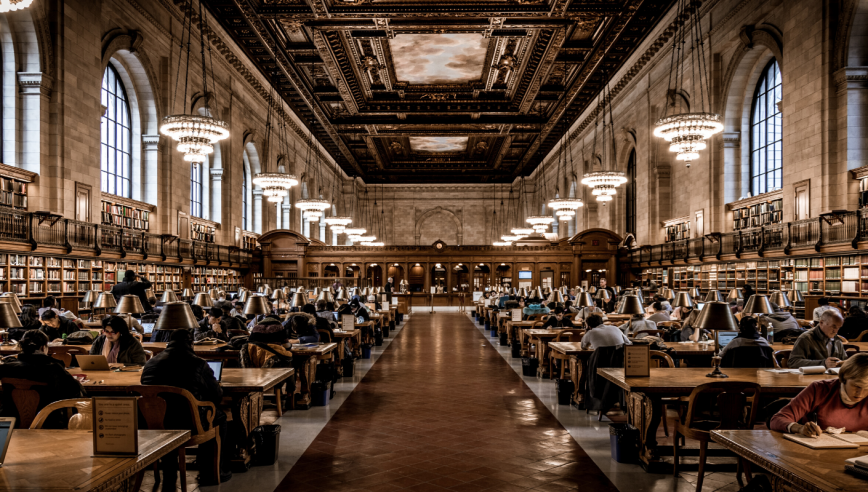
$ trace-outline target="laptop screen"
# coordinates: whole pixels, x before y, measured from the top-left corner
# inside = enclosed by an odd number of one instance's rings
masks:
[[[701,311],[703,308],[705,304],[704,302],[700,302],[696,303],[696,309],[699,311]]]
[[[221,381],[222,377],[223,361],[218,361],[210,360],[206,362],[212,370],[217,381]]]
[[[0,444],[2,444],[2,449],[0,449],[0,465],[5,461],[5,457],[9,444],[13,430],[14,420],[13,418],[9,418],[0,420]]]
[[[154,327],[156,323],[154,322],[150,322],[152,323],[142,323],[142,326],[144,330],[144,334],[152,334],[153,332]]]
[[[719,350],[727,346],[730,341],[737,337],[738,333],[737,331],[717,331],[716,336]]]

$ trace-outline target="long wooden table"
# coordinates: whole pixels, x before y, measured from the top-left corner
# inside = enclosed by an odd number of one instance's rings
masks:
[[[774,491],[832,492],[868,490],[868,481],[845,471],[845,460],[866,455],[866,448],[852,449],[832,449],[814,450],[783,438],[781,433],[767,430],[718,430],[711,433],[712,439],[731,451],[768,471]]]
[[[167,454],[189,439],[190,431],[182,430],[142,430],[138,431],[139,455],[134,457],[93,457],[93,444],[92,433],[88,431],[50,430],[14,430],[5,461],[0,469],[0,491],[74,491],[79,492],[88,491],[133,490],[138,491],[141,486],[142,473]]]
[[[641,447],[640,456],[643,466],[649,466],[658,461],[656,433],[661,417],[662,399],[667,398],[687,396],[699,385],[719,380],[706,377],[711,368],[651,368],[649,377],[625,377],[624,368],[599,368],[596,372],[627,392],[627,409],[629,422],[640,431]],[[803,375],[788,373],[774,373],[764,369],[746,368],[730,368],[722,370],[728,377],[727,381],[741,381],[758,383],[762,386],[761,399],[772,399],[795,396],[812,382],[837,377],[828,375]]]
[[[237,435],[234,442],[239,443],[233,461],[245,466],[250,462],[249,435],[252,430],[259,425],[263,406],[263,393],[270,390],[290,378],[296,371],[292,368],[271,368],[267,369],[255,368],[225,368],[222,374],[221,385],[225,398],[230,398],[232,419],[235,423],[233,432]],[[72,374],[86,374],[89,382],[82,384],[90,396],[125,393],[128,387],[140,384],[141,372],[82,371],[78,368],[67,369]]]

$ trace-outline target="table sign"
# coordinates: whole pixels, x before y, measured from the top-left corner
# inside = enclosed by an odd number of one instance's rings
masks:
[[[436,286],[432,286],[430,289],[430,293],[433,294],[435,294],[437,289]]]
[[[629,377],[650,377],[650,345],[642,345],[625,345],[625,375]]]
[[[398,300],[397,296],[392,296],[391,301],[391,305],[396,305],[398,304]]]
[[[472,293],[472,299],[474,303],[480,301],[480,300],[483,296],[484,293],[480,291],[476,291]]]
[[[343,314],[342,317],[342,330],[346,331],[350,331],[354,330],[355,320],[355,316],[351,314]]]
[[[513,309],[512,312],[512,316],[511,321],[522,321],[522,310],[520,309]]]
[[[138,438],[138,412],[137,403],[138,397],[94,397],[92,401],[93,423],[93,456],[98,457],[135,456],[139,455]]]

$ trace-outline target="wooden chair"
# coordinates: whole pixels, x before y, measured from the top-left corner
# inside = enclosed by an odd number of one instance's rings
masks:
[[[54,352],[48,354],[55,359],[63,362],[65,368],[71,367],[71,363],[72,357],[70,354],[63,352]]]
[[[680,330],[682,327],[681,323],[678,321],[660,321],[662,322],[657,322],[657,326],[662,329],[667,330],[673,327],[674,327]]]
[[[797,319],[797,322],[799,326],[804,328],[807,327],[811,327],[813,323],[809,320],[803,319]]]
[[[790,358],[792,350],[779,350],[774,352],[774,356],[775,360],[780,367],[785,369],[788,368],[788,359]]]
[[[550,379],[553,379],[553,367],[555,363],[554,361],[557,360],[561,361],[560,379],[564,379],[566,366],[569,359],[569,355],[560,354],[552,350],[549,353],[549,371]],[[569,342],[580,342],[584,334],[584,330],[569,329],[565,329],[557,335],[554,342],[568,341]]]
[[[17,410],[18,416],[17,424],[19,428],[29,428],[38,413],[41,396],[35,387],[46,387],[47,383],[32,381],[24,379],[12,378],[2,378],[0,381],[4,392],[10,392],[12,400]]]
[[[859,346],[852,344],[846,344],[846,342],[843,346],[844,350],[848,355],[848,357],[860,352],[860,350]]]
[[[214,483],[220,483],[220,451],[221,445],[218,427],[213,425],[213,419],[216,413],[215,404],[196,400],[190,392],[184,389],[170,386],[149,385],[129,386],[128,391],[142,396],[138,401],[138,407],[150,430],[165,430],[164,422],[169,405],[162,395],[171,394],[187,400],[187,410],[193,429],[181,429],[191,431],[191,438],[178,448],[179,456],[179,475],[181,479],[181,488],[183,492],[187,492],[186,475],[186,448],[199,445],[212,440],[216,440],[215,452],[213,457]],[[199,412],[199,407],[204,407],[207,411],[207,431],[203,426]],[[204,462],[204,457],[200,457],[200,462]]]
[[[732,381],[717,381],[700,385],[693,390],[690,396],[684,423],[677,421],[674,439],[674,458],[673,475],[678,476],[679,460],[679,436],[700,441],[700,448],[696,491],[701,492],[708,445],[711,430],[752,430],[757,415],[759,403],[760,385],[755,383]],[[711,409],[715,410],[720,416],[720,421],[709,421],[699,420],[700,412]],[[715,396],[710,405],[707,396]],[[743,461],[739,459],[740,469]],[[743,411],[749,407],[747,414]]]
[[[855,342],[864,342],[868,341],[868,330],[864,330],[855,340]]]
[[[650,357],[651,367],[662,368],[675,368],[674,360],[667,353],[660,351],[652,350],[650,353]],[[668,422],[666,418],[666,404],[670,402],[681,402],[681,398],[663,398],[662,400],[661,416],[665,437],[669,436]]]
[[[69,399],[61,400],[52,403],[43,408],[36,416],[32,423],[30,424],[29,429],[41,429],[52,412],[61,409],[77,409],[77,405],[84,404],[89,404],[93,401],[89,398],[80,398],[76,399]]]
[[[666,332],[666,330],[651,330],[645,329],[647,330],[641,330],[637,332],[636,331],[635,337],[638,337],[639,334],[645,333],[649,336],[652,336],[662,338],[662,337]]]

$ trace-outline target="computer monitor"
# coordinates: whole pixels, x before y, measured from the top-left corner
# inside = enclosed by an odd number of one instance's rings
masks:
[[[155,322],[151,322],[149,323],[142,323],[143,330],[145,335],[149,335],[153,333],[153,330],[156,323]]]
[[[207,363],[214,373],[215,378],[218,382],[222,380],[223,361],[215,360],[208,360]]]
[[[705,303],[703,302],[699,302],[694,305],[696,305],[696,309],[697,311],[701,311],[704,307]]]
[[[5,462],[5,458],[11,439],[16,418],[11,417],[0,418],[0,445],[3,445],[0,449],[0,467]]]
[[[730,344],[728,343],[738,336],[739,331],[715,331],[715,339],[716,347],[718,351]]]

